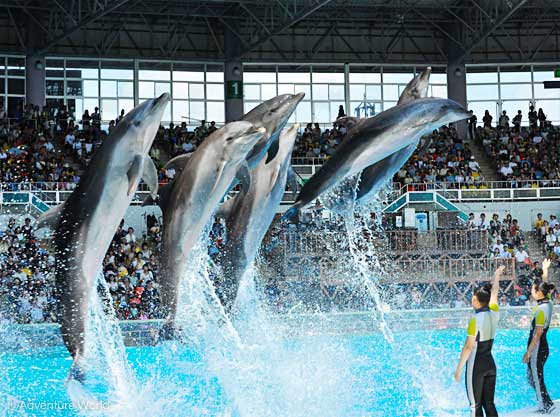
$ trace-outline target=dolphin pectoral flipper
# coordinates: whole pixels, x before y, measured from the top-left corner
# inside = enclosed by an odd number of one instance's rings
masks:
[[[49,229],[55,230],[59,222],[60,217],[64,207],[64,202],[52,208],[45,212],[37,218],[36,228],[39,229],[46,227],[51,228]]]
[[[223,174],[224,169],[227,163],[227,161],[221,161],[219,164],[216,175],[216,177],[215,181],[211,190],[211,193],[213,193],[217,187]]]
[[[157,170],[154,163],[152,159],[149,155],[146,155],[144,163],[142,179],[147,185],[150,191],[151,198],[156,198],[158,191],[158,179]]]
[[[136,155],[133,160],[130,167],[127,172],[128,184],[127,196],[130,196],[135,190],[137,182],[141,175],[141,171],[143,163],[143,159],[140,155]]]

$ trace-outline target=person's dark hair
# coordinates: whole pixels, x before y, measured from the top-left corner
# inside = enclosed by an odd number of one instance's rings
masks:
[[[555,290],[555,285],[551,283],[547,282],[542,281],[544,280],[539,279],[535,279],[533,283],[533,286],[538,290],[542,292],[545,297],[547,297],[551,292]]]
[[[492,284],[489,284],[489,283],[479,287],[475,290],[474,294],[479,302],[479,303],[483,305],[483,307],[487,306],[489,304],[492,288]]]

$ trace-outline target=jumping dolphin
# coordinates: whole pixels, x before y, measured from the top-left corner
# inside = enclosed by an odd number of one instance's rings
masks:
[[[364,169],[360,176],[360,181],[356,190],[356,200],[368,202],[367,201],[380,190],[380,189],[408,160],[417,148],[420,138],[418,136],[417,140],[405,148],[394,153],[388,157]],[[405,104],[414,100],[427,97],[431,70],[429,66],[425,71],[417,75],[407,84],[400,97],[397,105]]]
[[[96,290],[95,279],[115,232],[131,201],[144,171],[149,174],[144,177],[152,180],[150,187],[153,193],[157,190],[157,177],[153,176],[154,166],[148,155],[165,109],[170,98],[169,94],[163,94],[158,98],[145,101],[130,112],[123,118],[96,152],[76,188],[64,204],[46,213],[43,218],[39,218],[39,225],[47,224],[53,226],[56,260],[56,283],[58,298],[58,312],[60,317],[62,338],[74,360],[69,379],[83,382],[85,377],[80,364],[83,353],[85,321],[87,317],[91,292]]]
[[[225,309],[229,313],[235,300],[240,281],[246,271],[254,261],[262,241],[272,222],[285,192],[292,151],[298,131],[300,125],[295,124],[282,132],[279,139],[279,149],[274,158],[268,163],[263,157],[258,165],[251,173],[251,183],[249,188],[243,190],[220,207],[219,214],[226,219],[226,242],[219,256],[219,262],[222,268],[224,279],[220,286],[219,294]]]
[[[179,281],[183,277],[190,253],[218,205],[227,192],[236,175],[244,187],[248,187],[250,176],[246,160],[247,155],[257,142],[265,136],[265,127],[257,128],[244,120],[227,124],[213,133],[191,155],[182,155],[181,160],[176,160],[175,165],[182,165],[175,176],[174,180],[160,195],[159,203],[163,213],[162,258],[161,262],[162,270],[160,282],[160,293],[162,305],[170,320],[165,325],[162,333],[163,337],[170,337],[173,331],[172,326],[176,311]]]
[[[350,132],[332,156],[313,177],[308,180],[300,192],[294,204],[283,217],[292,218],[301,208],[306,206],[319,196],[346,178],[357,174],[367,167],[386,158],[396,152],[403,149],[416,142],[418,138],[434,129],[446,124],[467,118],[471,116],[462,106],[452,100],[436,98],[422,98],[389,109],[356,125]]]
[[[268,156],[267,161],[273,160],[278,150],[278,143],[281,132],[299,103],[304,97],[305,93],[299,93],[294,95],[290,94],[279,95],[260,104],[243,116],[242,120],[250,122],[256,127],[264,127],[270,136],[259,141],[248,155],[247,160],[251,170],[255,167],[268,151]]]
[[[398,151],[384,159],[369,166],[356,176],[345,179],[334,188],[332,192],[325,194],[322,200],[323,204],[330,210],[343,215],[349,214],[354,201],[365,202],[369,201],[372,196],[376,194],[384,183],[410,158],[417,146],[416,142],[403,149]],[[402,92],[397,105],[405,104],[415,99],[427,97],[431,67],[428,67],[425,71],[417,75],[410,81]],[[349,135],[355,126],[367,120],[368,118],[344,117],[337,119],[336,123],[347,128]]]

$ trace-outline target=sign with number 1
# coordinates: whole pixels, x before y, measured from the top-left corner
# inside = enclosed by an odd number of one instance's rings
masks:
[[[229,99],[242,99],[243,97],[243,82],[239,80],[231,80],[227,82],[227,93],[226,98]]]

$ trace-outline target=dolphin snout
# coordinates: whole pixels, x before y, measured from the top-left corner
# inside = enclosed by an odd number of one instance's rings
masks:
[[[152,108],[153,107],[159,106],[165,104],[169,101],[170,101],[170,94],[168,93],[164,93],[160,95],[160,96],[153,100],[152,104]]]
[[[295,97],[298,103],[305,97],[305,93],[303,92],[301,92],[296,94],[295,93]]]

